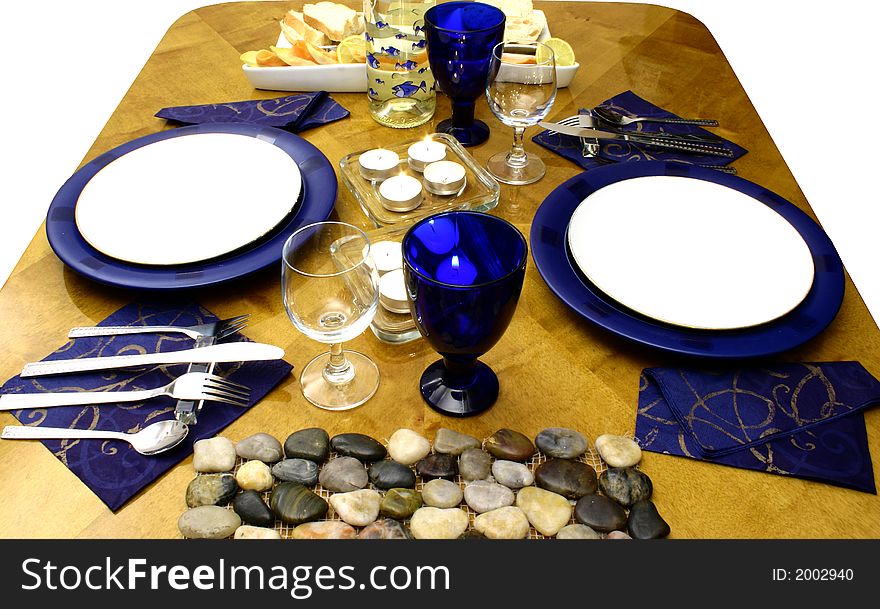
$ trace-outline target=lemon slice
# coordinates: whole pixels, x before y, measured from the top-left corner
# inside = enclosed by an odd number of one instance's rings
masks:
[[[336,54],[324,50],[306,42],[306,47],[308,52],[316,63],[320,65],[324,65],[337,64],[338,62]]]
[[[353,63],[365,63],[366,59],[366,42],[363,35],[352,35],[339,42],[336,51],[339,64]]]
[[[555,59],[556,66],[572,66],[575,62],[575,56],[572,47],[565,41],[559,38],[549,38],[542,43],[554,51]],[[536,53],[536,61],[540,63],[546,61],[548,58],[545,47],[539,46]]]
[[[250,67],[258,67],[257,58],[258,51],[248,51],[240,55],[240,61],[241,61]]]

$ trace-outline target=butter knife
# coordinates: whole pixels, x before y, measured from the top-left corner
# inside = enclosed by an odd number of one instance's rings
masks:
[[[676,140],[672,137],[664,137],[617,133],[588,128],[578,127],[548,122],[539,122],[540,126],[548,130],[576,137],[591,138],[602,140],[619,140],[686,152],[731,158],[734,156],[733,152],[723,147],[689,141]]]
[[[285,350],[272,345],[248,342],[235,342],[208,346],[178,351],[157,353],[44,361],[26,364],[19,377],[26,378],[31,377],[149,365],[253,361],[282,359]]]

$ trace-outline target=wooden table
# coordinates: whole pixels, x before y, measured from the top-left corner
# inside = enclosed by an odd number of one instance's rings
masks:
[[[484,359],[500,377],[501,394],[495,408],[476,418],[452,421],[425,407],[416,384],[423,369],[438,357],[422,340],[396,347],[381,343],[368,331],[349,345],[374,357],[383,377],[377,395],[361,408],[341,413],[323,412],[304,401],[294,375],[223,432],[234,441],[263,430],[283,440],[291,431],[317,425],[331,432],[361,431],[383,439],[404,425],[430,437],[443,425],[484,438],[500,427],[512,427],[532,436],[547,426],[569,426],[590,435],[633,432],[640,372],[644,367],[674,364],[676,358],[634,346],[583,321],[552,294],[530,262],[520,303],[507,334]],[[570,88],[560,90],[552,117],[565,117],[627,89],[682,115],[719,117],[723,126],[716,131],[751,151],[735,164],[741,175],[773,190],[812,215],[807,202],[711,34],[694,17],[673,10],[650,5],[541,2],[553,34],[572,43],[581,67]],[[642,466],[655,482],[655,503],[678,537],[880,537],[880,499],[876,496],[796,479],[714,465],[646,452]],[[152,114],[166,106],[276,97],[277,93],[253,90],[240,70],[239,53],[275,43],[278,20],[289,4],[245,2],[205,7],[182,16],[169,30],[88,153],[84,162],[119,144],[169,127]],[[189,457],[113,514],[39,442],[0,442],[0,534],[4,537],[174,537],[186,486],[194,473]],[[62,343],[70,326],[93,324],[140,296],[135,292],[100,286],[65,268],[50,249],[40,229],[0,294],[0,378],[12,377],[26,362],[39,360]],[[298,370],[322,348],[293,329],[280,303],[277,268],[248,278],[189,294],[221,317],[250,311],[249,338],[282,346]],[[830,328],[808,344],[779,358],[786,361],[860,360],[874,376],[880,376],[880,333],[849,279],[842,309]],[[306,132],[303,137],[318,146],[335,166],[346,153],[425,135],[450,113],[448,100],[439,95],[435,121],[407,132],[383,128],[368,118],[366,94],[333,94],[353,115],[348,119]],[[526,234],[537,207],[554,187],[580,171],[573,164],[528,142],[527,149],[540,153],[549,168],[545,178],[531,187],[503,187],[496,213],[516,224]],[[489,142],[470,151],[480,163],[511,144],[511,132],[492,117],[485,103],[477,103],[477,115],[494,128]],[[343,221],[369,226],[349,192],[341,185],[335,213]],[[875,469],[880,470],[880,411],[866,413]],[[3,413],[0,424],[14,423],[13,416]]]

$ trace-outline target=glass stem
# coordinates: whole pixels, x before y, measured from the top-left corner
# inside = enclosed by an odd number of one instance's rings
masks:
[[[524,127],[514,127],[514,138],[512,148],[506,159],[507,165],[515,169],[519,169],[525,166],[528,162],[528,158],[523,146],[523,141]]]
[[[354,368],[344,355],[342,343],[331,344],[329,361],[323,371],[323,377],[329,383],[336,385],[340,385],[348,383],[354,378],[355,372]]]
[[[473,100],[462,101],[452,99],[452,125],[456,128],[469,129],[473,126],[474,120],[475,104]]]

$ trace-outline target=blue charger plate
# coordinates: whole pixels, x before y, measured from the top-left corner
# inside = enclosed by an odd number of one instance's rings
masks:
[[[283,244],[295,230],[310,223],[326,220],[334,208],[337,191],[337,180],[331,163],[315,146],[298,136],[276,128],[234,123],[212,123],[177,128],[141,137],[121,145],[95,158],[72,175],[54,197],[47,214],[46,233],[51,247],[64,264],[80,274],[100,283],[120,287],[147,290],[171,290],[209,286],[245,276],[277,263],[280,259]],[[166,139],[201,133],[222,133],[249,136],[274,144],[295,160],[302,174],[303,190],[300,201],[289,216],[268,235],[250,245],[215,259],[191,264],[162,267],[132,264],[109,257],[93,248],[84,240],[75,223],[75,206],[84,187],[100,170],[116,158],[149,144]],[[156,247],[162,247],[162,235],[156,235]],[[274,179],[274,176],[255,176],[256,179]],[[125,221],[137,221],[136,217]]]
[[[546,198],[537,211],[531,227],[530,238],[532,254],[539,272],[552,291],[570,307],[586,319],[611,332],[641,344],[675,353],[706,358],[731,359],[767,356],[791,349],[815,337],[831,323],[840,308],[844,292],[844,273],[842,263],[830,239],[821,227],[794,205],[767,189],[743,178],[703,168],[678,163],[657,161],[639,161],[602,167],[579,174],[559,186]],[[811,251],[815,268],[814,284],[804,300],[793,310],[784,316],[762,325],[743,329],[717,331],[697,330],[666,324],[638,314],[610,298],[584,277],[572,260],[567,245],[567,230],[572,213],[588,195],[610,184],[637,177],[662,175],[679,176],[708,181],[732,188],[764,203],[785,218],[800,234]]]

